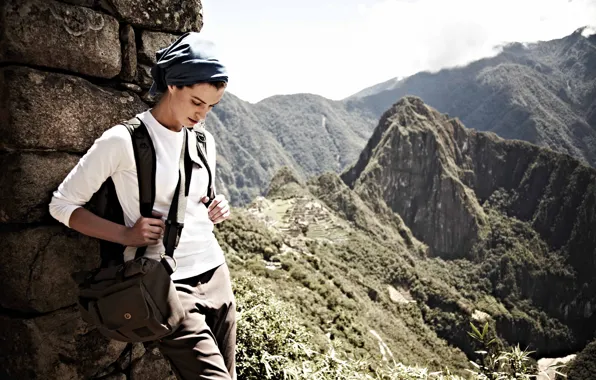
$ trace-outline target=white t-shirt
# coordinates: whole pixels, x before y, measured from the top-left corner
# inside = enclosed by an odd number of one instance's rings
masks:
[[[69,219],[74,210],[86,204],[107,178],[112,177],[124,215],[125,225],[131,228],[140,217],[138,183],[136,166],[130,134],[124,125],[117,125],[104,132],[67,176],[54,193],[49,208],[52,216],[70,228]],[[224,254],[213,232],[214,224],[209,220],[207,208],[200,198],[207,195],[208,173],[201,162],[193,168],[183,228],[179,243],[174,253],[177,263],[177,270],[170,276],[175,280],[196,276],[224,263]],[[154,146],[156,155],[156,193],[154,210],[162,214],[165,222],[178,180],[179,162],[184,133],[171,131],[159,123],[148,110],[137,115],[146,125]],[[216,159],[215,143],[212,135],[206,131],[207,158],[211,171],[215,173]],[[158,244],[147,247],[146,256],[157,260],[164,247],[161,239]],[[136,251],[136,247],[126,247],[124,254],[125,261],[133,259]]]

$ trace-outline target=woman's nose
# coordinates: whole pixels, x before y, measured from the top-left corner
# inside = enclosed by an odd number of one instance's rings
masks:
[[[205,106],[207,105],[202,105],[197,111],[198,119],[205,119],[206,115],[209,111],[209,107]]]

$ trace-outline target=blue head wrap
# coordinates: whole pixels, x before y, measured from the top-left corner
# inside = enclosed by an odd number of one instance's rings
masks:
[[[180,85],[182,86],[205,82],[223,81],[228,82],[228,75],[225,66],[221,64],[216,57],[215,46],[212,42],[202,39],[197,32],[188,32],[181,36],[169,46],[156,52],[156,59],[157,63],[152,67],[151,72],[153,83],[150,89],[150,94],[155,95],[166,91],[168,85]]]

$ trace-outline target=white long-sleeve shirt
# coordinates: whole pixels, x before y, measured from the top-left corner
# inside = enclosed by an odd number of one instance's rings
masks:
[[[59,221],[69,227],[70,216],[74,210],[86,204],[107,178],[112,177],[118,198],[122,207],[126,226],[132,227],[140,217],[138,182],[131,137],[125,126],[117,125],[104,132],[81,159],[55,191],[49,206],[50,214]],[[207,194],[208,174],[200,161],[193,169],[183,228],[179,243],[174,253],[178,268],[172,275],[173,280],[191,277],[205,272],[223,263],[225,259],[221,248],[213,232],[214,226],[208,216],[207,208],[200,199]],[[156,155],[156,193],[154,211],[159,212],[166,219],[178,180],[179,162],[184,134],[167,129],[156,120],[149,110],[137,115],[146,125],[154,146]],[[206,131],[207,157],[210,169],[215,173],[216,159],[215,142],[213,136]],[[161,239],[158,244],[149,246],[145,255],[159,261],[159,254],[164,248]],[[123,260],[133,260],[136,251],[136,247],[126,247]]]

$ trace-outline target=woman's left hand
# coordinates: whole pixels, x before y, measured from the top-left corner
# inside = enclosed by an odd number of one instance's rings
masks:
[[[218,194],[210,205],[208,209],[208,214],[211,221],[215,224],[217,224],[229,219],[231,213],[228,201],[223,194]],[[202,199],[203,203],[208,202],[209,198],[205,196]]]

